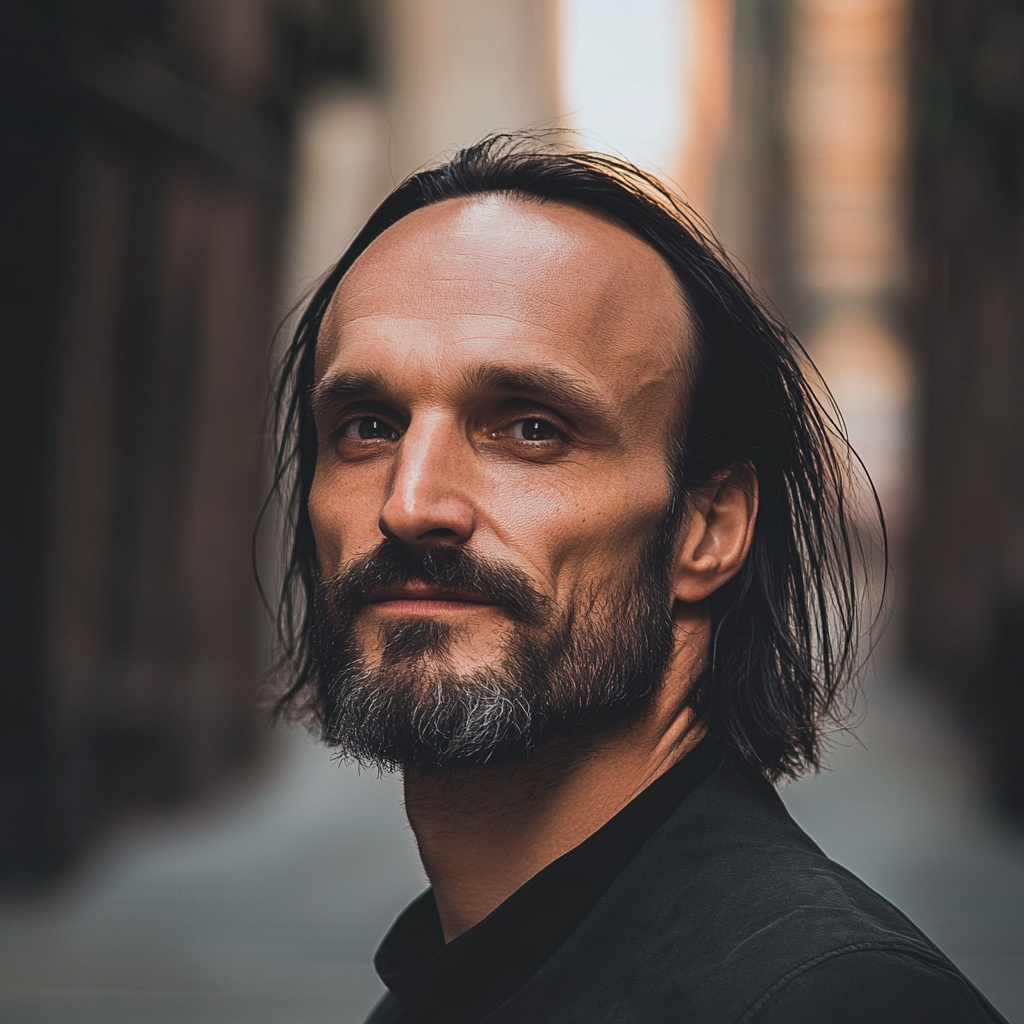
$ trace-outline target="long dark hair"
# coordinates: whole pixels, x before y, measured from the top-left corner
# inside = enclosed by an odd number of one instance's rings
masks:
[[[273,702],[277,714],[301,716],[308,707],[314,671],[308,643],[317,567],[316,549],[307,507],[319,447],[310,404],[317,336],[323,316],[342,277],[375,238],[410,212],[444,200],[494,193],[548,202],[569,202],[599,211],[630,229],[664,258],[685,290],[695,330],[696,365],[688,415],[680,425],[674,472],[675,499],[684,504],[687,493],[724,467],[752,464],[759,480],[760,501],[751,550],[740,572],[710,598],[713,645],[692,699],[736,756],[772,781],[819,765],[826,729],[841,722],[848,708],[843,695],[859,669],[864,559],[850,495],[851,470],[860,465],[847,442],[838,413],[819,379],[812,385],[813,368],[795,337],[755,296],[725,252],[696,215],[657,180],[624,161],[602,154],[564,151],[530,136],[498,135],[466,149],[441,166],[412,175],[385,199],[309,300],[282,360],[274,407],[277,447],[272,493],[284,509],[288,546],[277,613],[280,688]],[[872,489],[872,507],[885,553],[885,527]]]

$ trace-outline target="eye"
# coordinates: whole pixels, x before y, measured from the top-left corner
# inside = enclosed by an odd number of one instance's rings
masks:
[[[360,440],[379,440],[398,441],[399,433],[387,422],[379,418],[371,416],[364,416],[349,421],[342,426],[340,436],[345,439]]]
[[[553,440],[560,437],[561,433],[553,424],[546,420],[530,417],[513,422],[507,429],[507,436],[517,440],[522,440],[535,442]]]

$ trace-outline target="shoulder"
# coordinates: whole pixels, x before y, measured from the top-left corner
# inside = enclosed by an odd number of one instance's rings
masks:
[[[958,972],[941,962],[924,958],[915,951],[895,948],[852,948],[833,951],[797,968],[774,984],[742,1018],[742,1024],[805,1024],[826,1020],[833,1024],[997,1024],[1004,1019]]]
[[[790,816],[774,788],[764,781],[724,766],[694,792],[641,852],[634,866],[647,868],[642,875],[625,872],[620,878],[624,889],[649,885],[654,877],[660,878],[661,890],[674,905],[673,920],[683,921],[683,910],[705,909],[705,935],[718,937],[726,948],[740,942],[748,953],[762,943],[792,951],[801,963],[832,950],[865,943],[909,945],[927,954],[941,955],[905,915],[849,871],[828,858]]]
[[[797,1024],[807,1021],[941,1024],[1001,1021],[999,1016],[934,944],[900,911],[845,868],[830,860],[791,818],[774,789],[765,782],[725,766],[681,808],[650,852],[663,868],[668,889],[680,895],[675,911],[681,916],[684,906],[704,906],[707,925],[702,936],[679,933],[679,952],[697,943],[709,943],[718,951],[710,976],[736,978],[747,1004],[737,1018],[751,1024]],[[683,853],[690,877],[679,875],[685,863],[674,860],[673,847]]]
[[[619,1019],[779,1022],[787,1019],[788,1000],[800,1000],[808,1015],[787,1020],[841,1021],[828,998],[831,972],[843,976],[851,991],[906,991],[904,1003],[926,988],[944,1005],[946,989],[963,994],[963,1000],[979,999],[953,965],[901,912],[844,868],[830,860],[792,820],[772,786],[725,765],[695,790],[631,861],[537,981],[554,1000],[557,986],[582,980],[603,1005],[614,1005]],[[948,1018],[960,1022],[1000,1020],[975,1014]],[[874,1016],[858,1007],[855,1018],[863,1024]]]
[[[808,952],[820,953],[862,942],[899,942],[941,955],[906,916],[847,869],[828,858],[791,817],[772,785],[724,766],[687,800],[650,845],[651,862],[657,863],[668,888],[687,900],[731,909],[731,913],[717,917],[723,935],[751,935],[765,929],[777,936],[786,933]],[[693,885],[694,877],[700,878],[699,893]]]

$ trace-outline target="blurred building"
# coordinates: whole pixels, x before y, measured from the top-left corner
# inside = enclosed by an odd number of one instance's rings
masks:
[[[732,129],[718,168],[714,222],[761,292],[796,330],[836,399],[851,440],[870,473],[896,541],[904,534],[909,497],[911,369],[904,341],[906,287],[905,90],[907,4],[902,0],[751,0],[736,5]]]
[[[1003,803],[1019,815],[1024,813],[1024,402],[1024,90],[1024,8],[1011,0],[918,0],[913,31],[914,253],[913,336],[922,374],[922,485],[917,513],[911,625],[914,652],[938,680],[943,680],[981,742]]]
[[[0,136],[3,146],[2,305],[5,311],[3,434],[6,488],[0,545],[3,714],[0,718],[0,876],[43,876],[64,864],[107,811],[128,800],[173,800],[198,791],[251,751],[254,740],[253,686],[259,669],[258,614],[251,577],[250,534],[259,499],[261,418],[266,388],[268,342],[294,103],[311,77],[326,72],[365,80],[371,73],[369,14],[353,2],[321,0],[24,0],[0,9]]]
[[[735,5],[732,133],[718,169],[715,222],[762,290],[795,326],[836,397],[854,445],[870,471],[887,515],[895,564],[895,631],[937,699],[949,697],[987,765],[991,788],[1008,810],[1024,812],[1024,422],[1019,395],[1024,388],[1024,11],[1013,0],[746,0]]]

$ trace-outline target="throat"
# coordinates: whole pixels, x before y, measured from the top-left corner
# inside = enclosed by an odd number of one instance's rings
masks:
[[[666,729],[657,712],[599,739],[576,739],[549,744],[526,763],[497,765],[460,772],[405,772],[405,807],[435,899],[447,943],[485,918],[530,878],[598,830],[662,773],[697,744],[705,733],[687,710]]]

